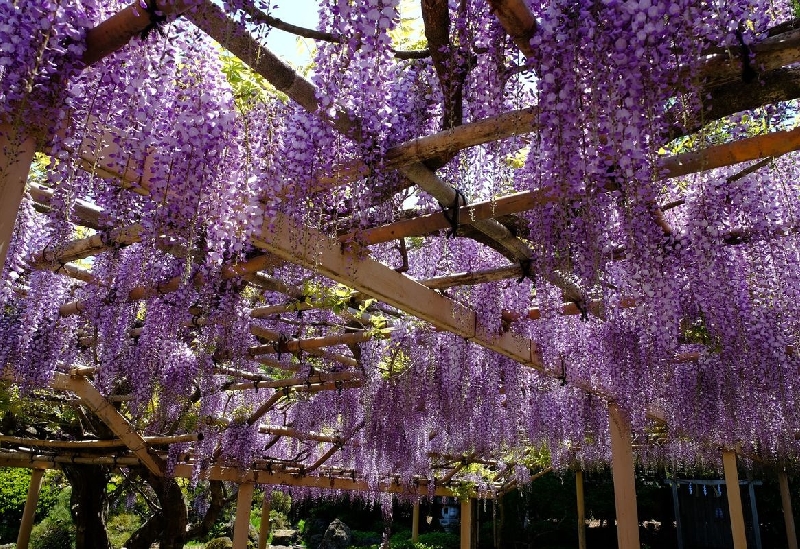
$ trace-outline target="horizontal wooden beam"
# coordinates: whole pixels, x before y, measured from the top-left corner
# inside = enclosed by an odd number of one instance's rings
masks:
[[[689,153],[662,158],[659,163],[660,171],[665,178],[673,178],[741,163],[780,155],[800,149],[800,127],[792,130],[775,132],[743,139]],[[458,218],[469,224],[471,220],[478,220],[518,213],[548,204],[570,199],[549,188],[521,192],[461,207]],[[437,212],[361,231],[358,236],[359,242],[369,245],[381,243],[405,237],[424,236],[451,226],[442,212]],[[355,234],[346,234],[339,237],[343,242]]]
[[[295,353],[301,351],[339,345],[348,345],[355,344],[386,336],[380,332],[364,331],[351,333],[341,334],[304,339],[291,339],[284,342],[253,347],[249,349],[250,356],[257,356],[265,354],[284,353]],[[251,333],[258,335],[259,329],[255,326],[251,328]]]
[[[276,389],[288,387],[308,387],[326,382],[349,381],[358,379],[360,375],[355,372],[335,372],[333,373],[317,373],[304,377],[300,377],[277,380],[272,380],[254,381],[239,383],[227,387],[228,390],[272,389]]]
[[[267,221],[254,243],[260,247],[286,260],[303,266],[387,303],[432,324],[437,327],[473,341],[479,345],[496,351],[523,364],[543,371],[543,365],[536,346],[529,340],[510,333],[500,335],[494,334],[479,321],[475,312],[368,257],[360,257],[353,251],[343,250],[338,241],[310,228],[302,226],[289,217],[281,214]]]
[[[0,444],[5,444],[30,447],[35,448],[57,448],[69,450],[127,447],[126,443],[120,439],[102,440],[47,440],[27,438],[4,435],[0,435]],[[163,436],[143,436],[142,439],[148,446],[161,445],[189,442],[194,442],[198,440],[198,434],[183,434],[185,435]]]

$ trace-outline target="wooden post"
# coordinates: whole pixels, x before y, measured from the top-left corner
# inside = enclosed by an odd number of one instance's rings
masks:
[[[248,536],[250,523],[250,515],[254,490],[254,484],[250,482],[239,485],[239,490],[237,496],[236,517],[235,515],[234,530],[233,549],[247,549]]]
[[[732,451],[723,451],[723,466],[726,486],[734,549],[747,549],[747,544],[745,526],[741,499],[736,458],[736,453]]]
[[[582,470],[576,470],[576,487],[577,509],[578,542],[579,549],[586,549],[585,513],[584,486]]]
[[[270,515],[271,507],[270,494],[265,490],[264,496],[262,504],[261,518],[258,547],[260,549],[266,549],[269,535],[270,533]]]
[[[614,487],[615,505],[617,520],[618,549],[636,549],[640,547],[635,485],[635,475],[630,420],[627,414],[614,403],[609,405],[609,423],[611,439],[612,459],[612,472]]]
[[[0,273],[4,266],[15,223],[36,148],[36,140],[24,134],[24,128],[8,123],[0,125]]]
[[[17,549],[28,549],[29,542],[41,485],[44,472],[44,469],[33,469],[30,482],[26,503],[25,505],[18,535],[17,544]]]
[[[780,491],[787,539],[787,545],[788,549],[798,549],[798,545],[797,540],[790,493],[789,488],[788,477],[785,471],[780,471],[778,474]]]
[[[461,500],[460,513],[460,549],[472,549],[472,498],[466,498]]]
[[[419,500],[416,500],[413,505],[412,524],[412,542],[417,543],[419,536],[419,528],[420,508],[420,504]]]

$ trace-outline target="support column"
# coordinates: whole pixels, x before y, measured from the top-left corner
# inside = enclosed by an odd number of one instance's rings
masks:
[[[250,520],[250,515],[254,490],[254,483],[244,483],[239,485],[237,497],[236,515],[234,525],[233,549],[247,549]]]
[[[746,533],[743,513],[736,458],[736,453],[732,451],[723,451],[723,465],[731,524],[731,528],[734,546],[734,549],[747,549]]]
[[[462,500],[461,499],[460,514],[460,549],[472,549],[472,498],[467,498]]]
[[[585,513],[584,484],[582,470],[576,470],[576,487],[577,509],[578,544],[578,549],[586,549]]]
[[[684,549],[682,524],[681,523],[680,508],[678,488],[678,483],[674,480],[669,482],[671,487],[673,502],[673,508],[676,525],[677,545],[677,549]]]
[[[34,520],[35,512],[38,501],[44,470],[45,469],[33,469],[30,482],[26,503],[25,505],[18,535],[17,544],[17,549],[28,549],[29,540]]]
[[[787,540],[787,545],[788,549],[798,549],[798,546],[792,507],[791,497],[789,489],[788,477],[785,471],[780,471],[778,475],[784,518]]]
[[[0,124],[0,273],[4,266],[18,211],[23,197],[25,186],[31,166],[36,148],[36,141],[31,137],[27,137],[24,133],[24,128],[18,127],[13,124]]]
[[[635,476],[630,419],[627,413],[612,402],[609,406],[609,423],[611,439],[612,461],[612,473],[614,486],[615,504],[617,519],[617,533],[619,549],[640,549],[638,519],[635,486]]]
[[[265,490],[264,496],[262,504],[258,549],[266,549],[270,531],[270,527],[271,495]]]
[[[419,500],[416,500],[413,505],[412,522],[412,542],[417,543],[419,536],[419,528],[420,508],[420,504]]]

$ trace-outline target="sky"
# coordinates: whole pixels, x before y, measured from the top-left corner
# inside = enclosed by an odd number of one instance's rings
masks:
[[[275,53],[295,67],[305,67],[311,62],[311,50],[313,46],[313,40],[303,39],[289,33],[276,29],[271,29],[267,39],[267,46]],[[309,28],[316,29],[318,21],[318,0],[276,0],[269,14],[291,24]]]

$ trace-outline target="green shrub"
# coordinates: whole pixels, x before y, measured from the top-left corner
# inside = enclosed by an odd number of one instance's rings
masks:
[[[141,518],[138,515],[130,513],[123,513],[112,516],[108,519],[107,526],[107,530],[110,543],[114,549],[120,549],[130,537],[132,533],[138,529],[142,522]]]
[[[232,540],[228,537],[220,537],[213,539],[206,544],[206,549],[231,549],[233,546]]]
[[[71,490],[66,488],[60,494],[55,504],[47,515],[39,524],[35,525],[31,533],[30,549],[73,549],[75,542],[75,530],[70,513],[69,505]]]
[[[0,468],[0,543],[16,541],[31,478],[31,471],[27,469],[13,468]],[[55,503],[59,492],[63,486],[61,474],[57,471],[47,471],[44,476],[37,506],[36,518],[40,519],[48,513]]]

